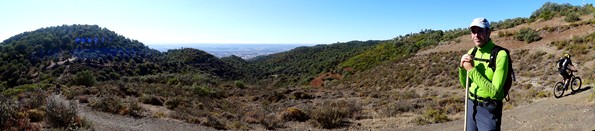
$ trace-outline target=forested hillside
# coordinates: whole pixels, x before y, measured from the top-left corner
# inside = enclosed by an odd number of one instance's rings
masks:
[[[78,72],[89,70],[98,81],[117,80],[124,76],[138,76],[165,73],[202,72],[225,78],[240,78],[242,75],[235,73],[235,69],[221,61],[212,55],[196,49],[176,49],[163,53],[149,48],[141,42],[129,39],[105,28],[100,27],[96,25],[61,25],[63,26],[48,27],[29,32],[25,32],[14,36],[0,43],[0,60],[1,66],[0,87],[4,89],[27,84],[40,84],[44,87],[57,83],[68,84],[69,79],[58,79],[61,78],[73,78],[73,75]]]
[[[371,40],[369,41],[352,41],[344,43],[337,43],[326,45],[318,45],[310,47],[299,47],[285,52],[264,56],[258,57],[248,60],[249,66],[262,71],[251,75],[255,78],[261,80],[267,80],[274,79],[279,80],[280,85],[297,84],[299,85],[306,84],[320,73],[336,71],[341,70],[337,65],[346,60],[382,42],[383,41],[375,41]],[[274,75],[275,77],[270,77]]]

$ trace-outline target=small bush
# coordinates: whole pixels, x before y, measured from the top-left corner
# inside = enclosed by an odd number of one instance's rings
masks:
[[[79,96],[78,99],[79,103],[89,103],[90,101],[89,102],[89,97],[87,96]]]
[[[520,41],[526,41],[524,42],[529,43],[541,40],[541,37],[538,32],[530,28],[521,28],[517,34],[515,34],[515,39],[519,40]]]
[[[201,125],[208,126],[208,127],[212,127],[219,130],[226,130],[226,128],[225,124],[216,118],[209,115],[208,115],[201,121]]]
[[[568,23],[573,22],[580,21],[581,20],[578,15],[574,14],[570,14],[566,16],[564,20],[566,22],[570,22]]]
[[[4,129],[3,128],[8,126],[9,127],[12,125],[14,125],[17,119],[17,117],[16,115],[19,109],[17,103],[10,98],[11,97],[6,97],[0,94],[0,129]]]
[[[446,111],[445,111],[441,109],[435,109],[429,108],[424,111],[423,116],[413,119],[412,122],[418,124],[418,125],[422,125],[434,123],[440,123],[450,121],[450,120],[446,114]]]
[[[391,117],[389,116],[394,116],[400,113],[412,111],[420,107],[422,107],[415,103],[408,100],[405,100],[401,99],[386,105],[389,107],[386,107],[385,115]]]
[[[280,114],[280,116],[283,120],[290,121],[298,121],[303,122],[309,119],[310,119],[308,115],[302,111],[294,107],[289,107],[291,108],[288,108],[283,112]]]
[[[167,109],[174,109],[179,107],[180,106],[188,105],[189,104],[189,100],[186,99],[182,97],[176,97],[172,98],[168,99],[170,100],[165,101],[165,105]]]
[[[47,98],[46,109],[46,118],[48,123],[51,127],[62,128],[74,128],[79,129],[77,128],[81,127],[81,123],[77,123],[76,119],[79,119],[77,115],[76,107],[76,103],[72,103],[67,101],[61,101],[59,97],[59,96],[54,95]]]
[[[189,89],[194,92],[193,93],[197,94],[201,96],[205,96],[219,98],[223,96],[223,92],[220,91],[214,88],[211,88],[207,85],[199,85],[195,84],[191,86],[185,86],[185,88]]]
[[[505,31],[499,31],[498,34],[499,37],[509,37],[514,35],[514,33]]]
[[[28,117],[31,123],[32,122],[38,122],[42,121],[45,117],[46,116],[46,112],[38,109],[31,109],[26,112]]]
[[[419,125],[424,125],[431,124],[431,122],[426,119],[422,116],[417,116],[419,117],[415,117],[411,122],[416,124]]]
[[[245,87],[244,82],[240,81],[234,81],[234,85],[238,88],[242,89],[246,88],[246,85]]]
[[[543,27],[541,30],[543,30],[548,32],[552,32],[556,31],[556,28],[548,26]]]
[[[62,90],[64,90],[62,94],[64,95],[66,99],[70,100],[76,98],[76,97],[81,95],[85,93],[84,92],[85,90],[83,86],[73,86],[69,87],[65,89]]]
[[[313,111],[312,110],[311,117],[314,121],[315,126],[319,127],[320,128],[330,129],[339,127],[343,126],[345,122],[344,119],[349,117],[349,111],[343,109],[335,108],[325,108],[321,109],[317,109]]]
[[[163,106],[164,104],[164,98],[152,95],[142,95],[140,98],[140,100],[142,103],[154,105],[159,106]]]
[[[38,108],[45,104],[45,99],[47,96],[44,91],[38,88],[33,91],[28,93],[29,97],[29,99],[26,99],[25,106],[29,109],[33,109]]]
[[[118,113],[120,109],[122,109],[124,105],[123,104],[121,98],[120,98],[116,96],[103,96],[95,100],[93,100],[90,104],[90,106],[94,109],[105,112],[114,113]]]
[[[121,112],[121,114],[126,115],[127,115],[138,118],[139,117],[143,117],[144,110],[140,105],[138,101],[134,100],[129,100],[127,104],[126,111],[128,112]]]
[[[296,92],[292,92],[290,96],[290,98],[295,99],[310,99],[315,98],[311,95],[303,92],[297,91]]]
[[[276,115],[270,114],[264,117],[266,118],[262,119],[261,118],[260,124],[261,124],[268,130],[273,130],[277,128],[281,128],[284,127],[283,124],[283,122],[276,117],[274,116]]]
[[[445,111],[440,109],[429,109],[424,112],[424,117],[429,118],[430,118],[431,122],[436,123],[440,123],[450,121],[450,120],[447,116]]]
[[[551,92],[547,91],[539,91],[536,95],[536,97],[541,98],[547,97],[551,96]]]
[[[72,84],[75,85],[93,86],[94,86],[97,82],[95,75],[91,71],[87,70],[85,71],[79,72],[75,74],[75,76],[72,81]]]

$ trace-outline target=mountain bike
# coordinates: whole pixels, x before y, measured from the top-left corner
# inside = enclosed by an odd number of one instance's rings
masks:
[[[570,76],[571,76],[570,80],[566,81],[566,83],[561,82],[557,82],[554,87],[554,96],[557,98],[561,98],[564,92],[564,91],[568,89],[568,86],[570,86],[570,88],[572,91],[573,92],[579,90],[582,84],[582,81],[580,77],[574,75],[573,72],[578,72],[576,71],[570,71]]]

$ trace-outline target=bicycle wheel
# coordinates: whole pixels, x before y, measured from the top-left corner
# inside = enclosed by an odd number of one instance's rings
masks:
[[[573,92],[579,90],[582,84],[581,78],[579,77],[574,77],[571,82],[571,89]]]
[[[561,82],[559,82],[555,84],[554,89],[554,94],[555,98],[559,98],[563,95],[564,91],[564,84]]]

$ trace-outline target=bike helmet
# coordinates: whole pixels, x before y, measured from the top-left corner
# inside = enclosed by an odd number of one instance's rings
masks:
[[[564,57],[568,58],[572,57],[570,55],[566,53],[565,55],[564,53]]]

